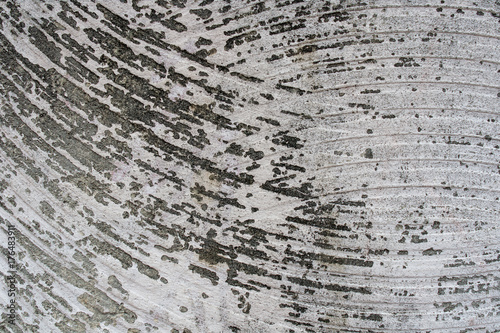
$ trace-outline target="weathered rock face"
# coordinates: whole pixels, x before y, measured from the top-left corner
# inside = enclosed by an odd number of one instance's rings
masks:
[[[500,331],[499,215],[500,128],[499,124],[500,6],[496,1],[402,0],[337,1],[91,0],[47,1],[0,1],[0,208],[2,288],[2,332],[496,332]]]

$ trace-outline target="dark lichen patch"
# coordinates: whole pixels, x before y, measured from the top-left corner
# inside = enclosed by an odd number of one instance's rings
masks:
[[[300,138],[288,135],[289,131],[281,131],[273,135],[273,137],[272,142],[277,145],[281,145],[292,148],[299,149],[305,146],[301,142],[300,144],[301,139]]]
[[[422,252],[423,255],[427,256],[431,256],[440,254],[443,251],[439,249],[437,250],[432,249],[434,248],[430,248],[428,249],[427,249],[423,251]]]
[[[264,152],[260,151],[257,151],[252,148],[251,148],[247,151],[246,151],[244,156],[249,158],[255,161],[255,160],[259,160],[263,158],[264,158],[265,155]]]
[[[366,89],[360,92],[362,94],[376,94],[381,92],[381,90],[379,89]]]
[[[54,219],[54,215],[56,212],[56,210],[46,201],[44,200],[40,202],[40,209],[44,215],[45,215],[51,219]]]
[[[206,278],[210,280],[214,286],[219,284],[219,278],[216,273],[210,270],[196,265],[190,264],[189,269],[198,274],[202,277]]]
[[[226,148],[225,153],[233,154],[234,155],[239,156],[243,156],[244,151],[242,148],[242,146],[237,144],[233,142]]]
[[[408,57],[400,57],[398,62],[393,65],[396,67],[420,67],[420,64],[417,63],[414,58]]]
[[[363,157],[370,159],[373,159],[373,152],[371,148],[367,148],[363,154]]]
[[[233,49],[233,48],[241,45],[246,42],[248,43],[261,39],[261,35],[256,31],[251,31],[229,38],[226,42],[224,49],[227,51]]]
[[[202,19],[209,19],[212,14],[212,12],[210,10],[201,8],[199,9],[192,9],[189,11]]]
[[[261,117],[260,116],[255,119],[262,121],[263,121],[274,126],[280,126],[280,125],[279,121],[273,119]]]
[[[213,41],[202,37],[199,37],[197,41],[195,43],[196,46],[199,47],[204,46],[208,46],[213,44]]]
[[[428,240],[424,238],[420,238],[420,236],[418,235],[412,235],[411,239],[411,243],[424,243],[428,241]]]
[[[108,284],[119,291],[123,294],[128,294],[128,293],[123,287],[121,283],[115,275],[110,275],[108,278]]]

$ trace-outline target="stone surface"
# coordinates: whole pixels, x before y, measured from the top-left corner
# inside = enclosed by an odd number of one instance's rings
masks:
[[[500,129],[499,122],[500,18],[498,1],[401,0],[335,1],[128,0],[0,1],[0,219],[2,332],[500,332],[499,216]],[[15,303],[15,320],[8,317],[11,300]]]

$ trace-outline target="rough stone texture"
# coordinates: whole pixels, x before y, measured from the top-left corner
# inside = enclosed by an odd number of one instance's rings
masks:
[[[500,18],[498,1],[403,0],[359,1],[126,0],[0,1],[0,158],[1,300],[3,310],[8,303],[7,225],[16,226],[17,302],[19,309],[13,326],[2,311],[1,332],[500,332],[499,216],[500,130],[499,122]]]

